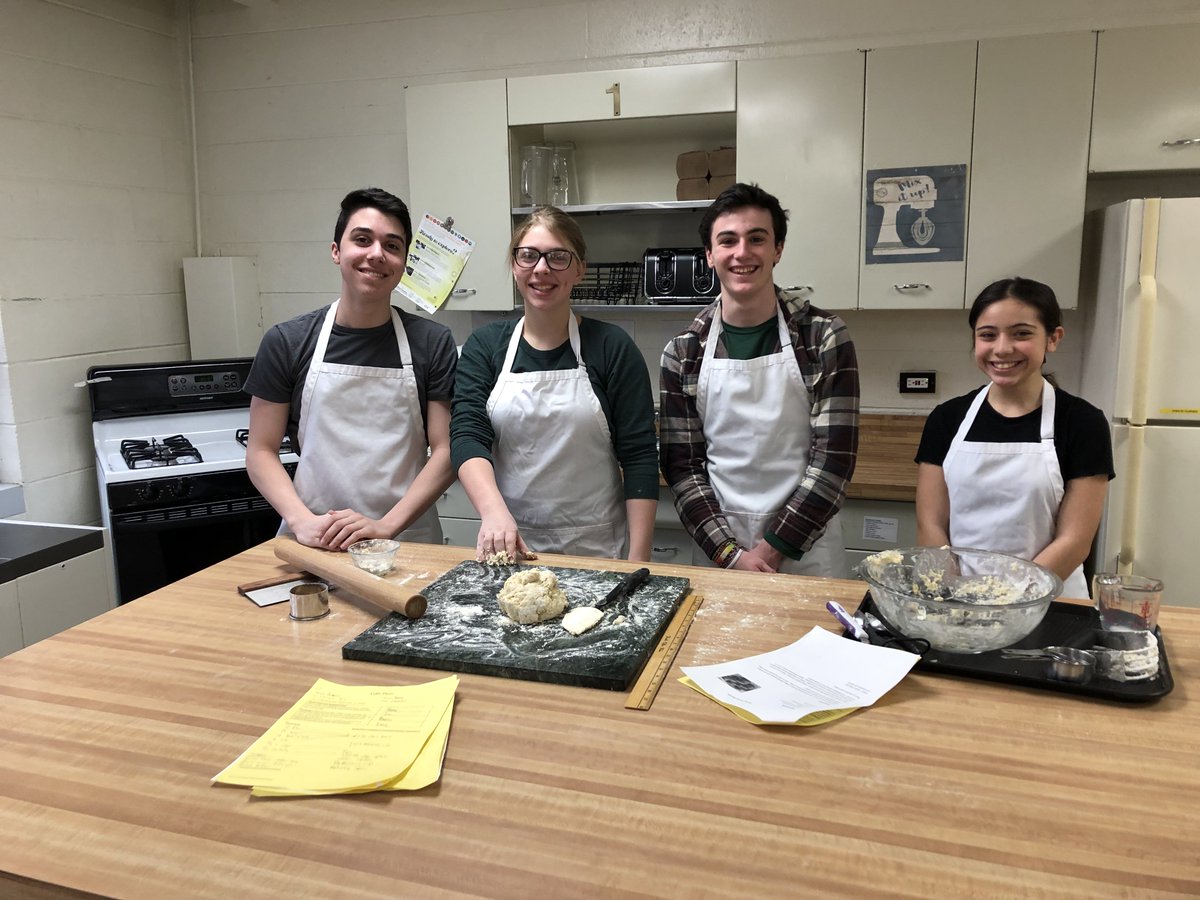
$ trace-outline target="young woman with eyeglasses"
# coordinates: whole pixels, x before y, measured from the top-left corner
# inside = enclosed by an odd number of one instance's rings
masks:
[[[525,306],[523,318],[498,320],[473,332],[463,347],[456,378],[451,423],[451,456],[454,467],[481,519],[476,556],[482,560],[503,550],[519,560],[532,551],[648,561],[658,493],[658,476],[652,390],[645,360],[629,335],[613,324],[575,315],[569,302],[572,289],[583,278],[587,249],[577,222],[555,207],[541,207],[517,227],[508,252],[513,276]]]

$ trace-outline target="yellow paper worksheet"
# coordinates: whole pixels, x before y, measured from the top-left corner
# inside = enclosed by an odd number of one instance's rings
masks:
[[[449,221],[444,223],[426,212],[420,220],[405,262],[405,272],[395,290],[427,313],[435,313],[450,295],[474,249],[474,241],[452,228]]]
[[[386,789],[415,789],[437,781],[449,731],[457,675],[426,684],[410,686],[343,686],[322,679],[227,768],[213,778],[214,782],[252,787],[256,796],[283,796],[359,792]]]

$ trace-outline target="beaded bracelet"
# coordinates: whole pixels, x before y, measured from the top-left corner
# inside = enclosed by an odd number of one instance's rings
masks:
[[[740,548],[735,540],[729,540],[720,548],[714,559],[715,564],[720,567],[728,567],[736,556]]]

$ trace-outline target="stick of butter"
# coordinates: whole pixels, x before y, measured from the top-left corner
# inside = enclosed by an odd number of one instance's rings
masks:
[[[595,626],[603,616],[603,611],[593,607],[578,607],[571,610],[564,615],[562,621],[562,627],[573,635],[580,635]]]

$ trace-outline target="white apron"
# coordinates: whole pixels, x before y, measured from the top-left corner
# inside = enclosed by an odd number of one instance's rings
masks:
[[[781,350],[775,354],[748,360],[717,358],[715,353],[722,331],[721,309],[718,305],[704,352],[697,392],[697,405],[706,437],[709,477],[722,511],[740,546],[753,548],[801,482],[809,462],[812,434],[810,411],[813,402],[797,362],[784,315],[777,305],[776,314]],[[782,573],[847,578],[840,519],[836,514],[827,524],[825,531],[799,561],[784,557],[779,569]]]
[[[1065,489],[1054,441],[1055,391],[1047,381],[1043,386],[1039,443],[969,442],[965,439],[990,389],[990,383],[977,394],[952,442],[942,465],[950,502],[950,541],[953,546],[991,550],[1031,560],[1055,538],[1056,520]],[[1081,566],[1066,581],[1064,596],[1082,598],[1090,596]]]
[[[623,559],[627,552],[626,516],[621,475],[603,410],[590,382],[581,352],[578,325],[574,314],[569,321],[569,342],[578,364],[574,370],[515,373],[511,371],[523,330],[524,318],[517,323],[508,346],[502,368],[486,405],[495,435],[494,466],[497,485],[527,545],[534,551]]]
[[[319,334],[303,389],[298,434],[302,456],[293,480],[298,496],[313,513],[320,515],[332,509],[350,508],[374,519],[382,518],[404,495],[429,458],[410,346],[398,312],[390,309],[402,364],[400,369],[327,363],[324,359],[339,303],[335,301],[328,311]],[[433,506],[399,536],[399,540],[441,544],[443,535]]]

